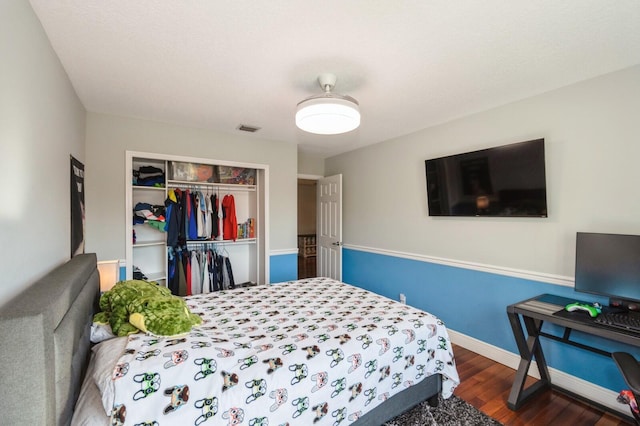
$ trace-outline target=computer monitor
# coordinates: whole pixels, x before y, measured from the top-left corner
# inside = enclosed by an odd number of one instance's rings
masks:
[[[612,306],[629,308],[640,311],[640,235],[593,233],[577,232],[576,244],[575,291],[590,293],[609,297]]]

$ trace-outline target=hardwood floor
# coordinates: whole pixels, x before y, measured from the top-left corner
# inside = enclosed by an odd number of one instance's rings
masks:
[[[554,425],[586,425],[609,426],[634,425],[630,421],[599,410],[556,391],[550,390],[545,392],[528,402],[517,411],[513,411],[508,408],[506,403],[515,374],[514,370],[459,346],[455,345],[453,347],[461,383],[453,393],[493,418],[508,426],[513,425],[541,426]]]

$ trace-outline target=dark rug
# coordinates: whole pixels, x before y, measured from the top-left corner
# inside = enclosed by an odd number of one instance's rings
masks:
[[[455,395],[445,400],[440,397],[438,407],[434,408],[429,406],[426,401],[399,416],[385,423],[385,426],[468,426],[477,425],[502,426],[502,424],[486,415]]]

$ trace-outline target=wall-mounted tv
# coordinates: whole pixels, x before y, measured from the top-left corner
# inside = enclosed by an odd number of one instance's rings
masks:
[[[544,138],[426,160],[425,162],[427,187],[428,209],[430,216],[475,216],[516,217],[547,217],[545,162]]]

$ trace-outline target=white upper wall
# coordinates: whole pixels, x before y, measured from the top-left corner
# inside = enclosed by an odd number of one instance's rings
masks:
[[[86,163],[87,251],[96,252],[99,260],[125,259],[125,218],[130,219],[132,215],[125,213],[125,186],[129,182],[125,176],[125,151],[135,151],[248,163],[269,164],[269,217],[270,223],[269,236],[270,250],[295,250],[297,246],[296,219],[297,209],[297,151],[296,144],[270,141],[251,136],[237,135],[144,120],[93,113],[87,113]]]
[[[345,244],[396,251],[567,277],[574,276],[575,237],[576,231],[640,234],[640,166],[640,65],[554,91],[328,159],[325,164],[327,175],[343,173],[343,240]],[[429,218],[426,201],[425,159],[528,140],[545,137],[548,218]]]
[[[52,269],[70,258],[70,155],[84,162],[85,111],[29,3],[21,0],[1,0],[0,5],[0,153],[0,181],[3,187],[3,201],[0,205],[0,305],[5,302]]]
[[[313,176],[324,176],[324,157],[314,154],[298,151],[298,174],[302,175]]]

